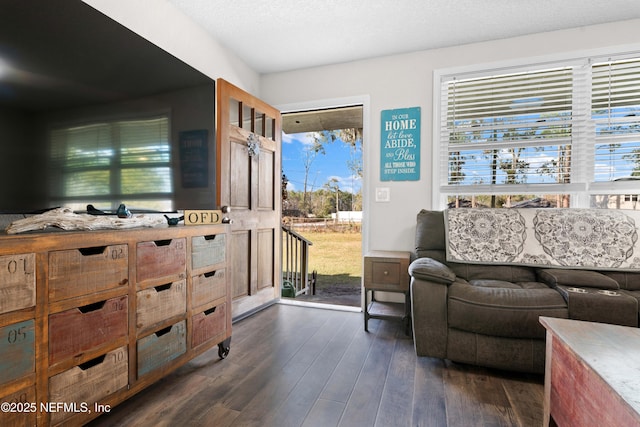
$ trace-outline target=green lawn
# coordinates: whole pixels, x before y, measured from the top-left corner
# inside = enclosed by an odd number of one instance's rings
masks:
[[[329,231],[325,232],[305,231],[299,233],[314,244],[310,248],[310,258],[309,265],[310,271],[316,270],[318,274],[315,288],[322,288],[337,285],[351,285],[358,288],[361,282],[362,268],[361,243],[361,234],[356,232],[337,232]]]

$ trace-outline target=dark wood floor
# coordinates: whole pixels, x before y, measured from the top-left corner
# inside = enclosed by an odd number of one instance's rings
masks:
[[[437,359],[416,357],[411,339],[405,336],[400,322],[369,320],[369,334],[363,331],[363,314],[357,313],[278,304],[234,324],[230,355],[224,360],[218,360],[216,347],[94,421],[91,426],[320,426],[538,426],[542,424],[543,376],[520,375],[450,363]]]

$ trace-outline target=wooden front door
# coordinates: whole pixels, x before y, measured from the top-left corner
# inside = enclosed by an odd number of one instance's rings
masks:
[[[281,258],[280,237],[281,231],[281,116],[279,111],[222,79],[217,80],[217,205],[230,207],[231,211],[228,215],[232,220],[229,263],[231,270],[233,306],[232,316],[237,318],[275,299],[280,292]]]

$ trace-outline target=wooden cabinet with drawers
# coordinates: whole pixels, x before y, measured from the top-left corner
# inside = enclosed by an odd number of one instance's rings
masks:
[[[1,426],[26,425],[82,425],[156,381],[190,360],[217,345],[219,358],[225,358],[229,351],[231,335],[231,298],[228,262],[228,225],[212,225],[111,231],[31,233],[20,235],[0,235],[0,401],[3,405],[0,420]]]

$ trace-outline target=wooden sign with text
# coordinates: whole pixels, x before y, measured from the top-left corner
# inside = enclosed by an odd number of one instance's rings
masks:
[[[223,216],[223,212],[220,210],[184,210],[184,225],[205,225],[218,224],[222,223]]]

